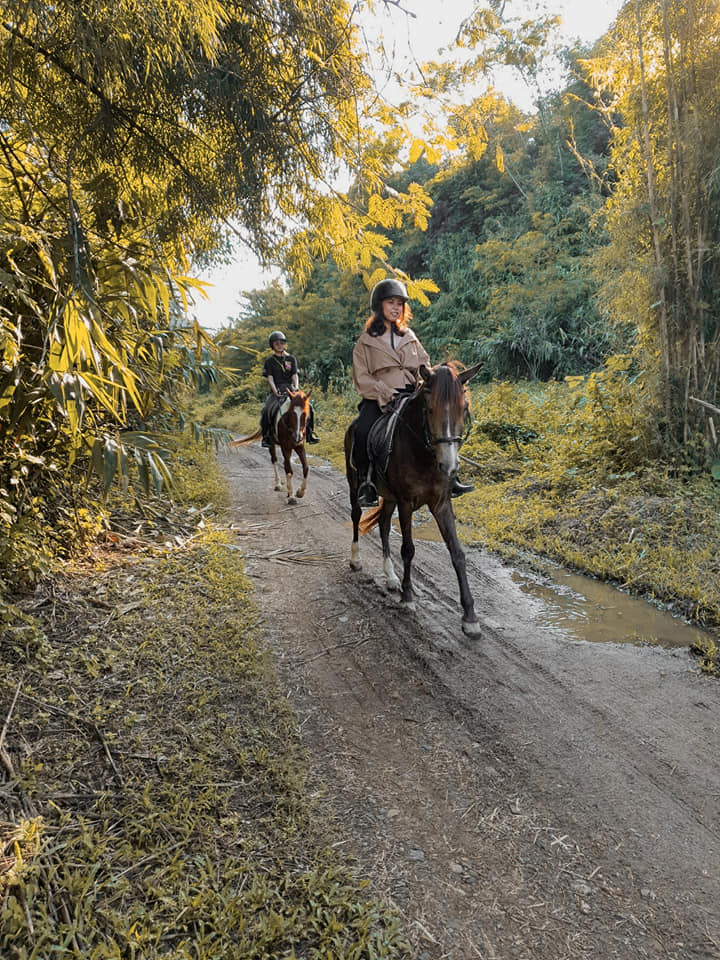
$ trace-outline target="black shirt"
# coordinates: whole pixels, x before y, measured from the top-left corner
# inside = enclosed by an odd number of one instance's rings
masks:
[[[279,357],[275,354],[271,355],[265,360],[262,372],[263,377],[272,376],[276,387],[281,392],[292,386],[293,377],[298,374],[298,368],[296,358],[290,354],[284,353]]]

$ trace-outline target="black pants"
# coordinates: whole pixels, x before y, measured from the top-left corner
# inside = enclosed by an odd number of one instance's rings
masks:
[[[353,457],[358,473],[360,485],[366,480],[370,462],[367,447],[368,435],[372,426],[382,414],[382,412],[376,400],[363,399],[358,406],[358,416],[355,422],[354,437]]]

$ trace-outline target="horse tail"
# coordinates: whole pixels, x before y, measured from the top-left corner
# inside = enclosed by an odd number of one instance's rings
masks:
[[[259,428],[254,434],[239,438],[229,442],[229,447],[234,448],[243,445],[247,445],[261,438],[262,436],[262,432]]]
[[[379,505],[364,512],[360,520],[358,529],[361,534],[364,535],[374,528],[378,523],[382,507],[382,498],[380,498]]]

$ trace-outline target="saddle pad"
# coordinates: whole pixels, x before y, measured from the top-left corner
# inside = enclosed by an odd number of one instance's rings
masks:
[[[368,435],[368,453],[378,475],[385,477],[389,460],[393,447],[395,432],[403,410],[414,394],[394,398],[392,410],[381,415],[371,428]]]
[[[273,435],[276,441],[278,438],[277,430],[279,421],[289,408],[290,404],[290,399],[286,394],[279,397],[272,395],[268,400],[268,421],[272,425]]]

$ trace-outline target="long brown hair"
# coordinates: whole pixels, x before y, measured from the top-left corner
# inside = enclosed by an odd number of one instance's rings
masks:
[[[365,331],[372,336],[381,336],[385,331],[385,320],[382,313],[382,303],[378,310],[371,314],[365,324]],[[401,336],[405,333],[409,326],[409,322],[412,318],[412,311],[407,300],[404,304],[403,314],[397,322],[393,321],[391,325],[394,334]]]

